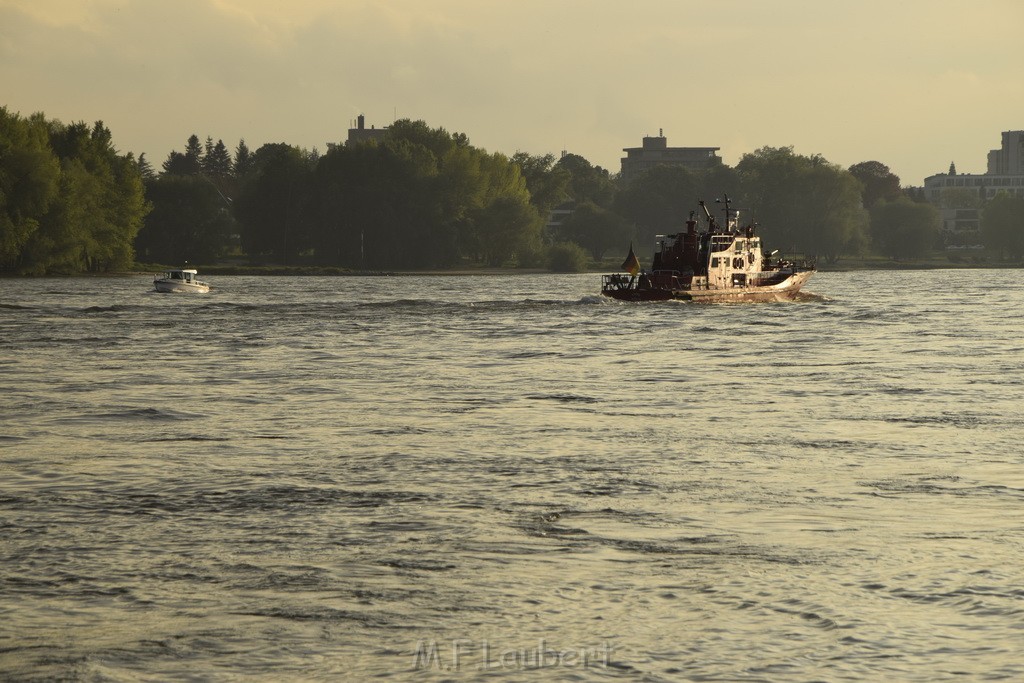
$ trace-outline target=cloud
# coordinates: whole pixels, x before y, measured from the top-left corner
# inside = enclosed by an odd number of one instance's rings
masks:
[[[0,78],[9,108],[69,120],[105,120],[119,147],[161,159],[193,133],[249,143],[283,142],[310,147],[344,139],[349,120],[358,112],[380,127],[396,114],[468,134],[473,143],[494,151],[544,153],[567,149],[615,171],[623,149],[663,127],[672,145],[720,146],[729,164],[758,146],[787,146],[847,165],[876,156],[910,181],[953,154],[966,171],[997,143],[999,130],[1022,127],[1018,112],[1024,111],[1017,32],[1024,23],[1024,5],[1014,0],[985,0],[969,7],[949,0],[866,0],[856,3],[658,0],[543,0],[498,3],[463,0],[293,0],[179,0],[169,3],[135,0],[9,0],[0,7]],[[943,136],[952,149],[930,150],[935,136]]]

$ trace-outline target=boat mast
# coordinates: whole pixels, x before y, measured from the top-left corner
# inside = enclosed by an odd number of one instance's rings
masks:
[[[731,201],[727,194],[723,194],[723,200],[715,199],[716,203],[725,203],[725,229],[728,231],[730,228],[730,203]]]

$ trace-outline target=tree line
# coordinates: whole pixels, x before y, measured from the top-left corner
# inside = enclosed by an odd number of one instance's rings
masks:
[[[578,155],[503,155],[472,146],[467,136],[406,119],[394,123],[380,138],[350,146],[336,145],[323,154],[282,143],[265,144],[253,153],[241,139],[232,153],[222,141],[190,135],[183,151],[171,151],[158,173],[144,157],[118,153],[103,123],[65,125],[37,114],[25,119],[0,107],[0,272],[29,274],[127,270],[134,262],[211,264],[231,255],[256,263],[332,266],[360,270],[447,268],[464,264],[582,269],[588,261],[625,251],[630,242],[652,245],[656,235],[679,231],[700,197],[710,201],[728,191],[743,220],[756,220],[767,243],[785,251],[835,261],[842,257],[874,253],[900,259],[922,257],[940,244],[938,213],[902,185],[883,163],[871,160],[844,169],[819,156],[797,155],[791,147],[766,147],[744,155],[734,168],[721,163],[700,173],[673,166],[657,166],[627,183]],[[1024,201],[1000,196],[985,213],[984,237],[1018,259],[1024,251]],[[545,228],[553,209],[568,217]]]
[[[712,199],[728,189],[747,220],[757,220],[768,241],[789,251],[834,261],[845,255],[866,254],[872,247],[895,258],[913,258],[929,252],[936,244],[939,217],[931,206],[906,196],[897,177],[881,162],[865,162],[845,170],[819,156],[798,156],[791,147],[763,148],[744,156],[735,168],[721,164],[700,173],[674,166],[658,166],[627,183],[578,155],[532,155],[520,152],[510,157],[473,147],[466,136],[405,119],[390,127],[382,139],[333,148],[323,155],[280,143],[265,145],[250,155],[242,140],[236,153],[234,170],[209,137],[204,147],[193,134],[182,153],[172,151],[164,165],[164,173],[146,183],[154,206],[165,204],[169,190],[193,193],[192,207],[204,207],[205,221],[171,212],[158,220],[151,216],[139,237],[140,254],[158,260],[216,261],[232,247],[228,235],[238,235],[237,248],[253,260],[270,263],[328,265],[359,269],[445,268],[468,262],[490,265],[549,266],[559,259],[567,270],[622,250],[631,242],[652,245],[656,235],[679,231],[700,198]],[[548,217],[555,207],[565,207],[568,218],[545,230]]]
[[[113,146],[111,132],[98,120],[91,128],[83,123],[64,124],[48,120],[40,113],[24,119],[0,106],[0,272],[38,275],[56,273],[108,272],[131,268],[134,262],[134,240],[148,209],[142,180],[137,163],[131,154],[120,155]]]

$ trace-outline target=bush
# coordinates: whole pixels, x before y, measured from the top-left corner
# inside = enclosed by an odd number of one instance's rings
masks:
[[[561,242],[551,246],[548,251],[548,269],[554,272],[582,272],[586,271],[589,261],[588,253],[580,246],[572,242]]]
[[[548,261],[548,252],[546,248],[538,244],[531,246],[521,248],[516,254],[516,267],[521,268],[541,268],[545,267]]]

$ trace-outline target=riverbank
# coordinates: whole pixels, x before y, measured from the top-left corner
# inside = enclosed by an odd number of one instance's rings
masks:
[[[250,265],[235,264],[195,265],[201,276],[230,276],[234,275],[255,276],[399,276],[410,275],[423,276],[482,275],[538,274],[552,272],[542,268],[514,268],[461,266],[449,269],[409,270],[364,270],[327,266]],[[171,267],[158,264],[137,264],[133,272],[140,273],[160,272]]]
[[[471,264],[462,264],[448,269],[384,270],[365,270],[328,266],[267,264],[253,265],[235,262],[197,266],[201,275],[292,276],[401,276],[405,275],[420,276],[428,275],[449,276],[540,274],[553,272],[545,268],[523,268],[479,266]],[[820,272],[834,272],[882,270],[983,269],[1004,268],[1021,268],[1024,263],[997,258],[985,253],[974,254],[937,252],[928,258],[908,260],[898,260],[877,256],[843,258],[835,263],[828,263],[821,259],[816,263]],[[621,260],[617,258],[604,258],[601,262],[591,262],[585,272],[598,274],[621,271]],[[138,264],[139,272],[157,272],[167,267],[159,264]]]
[[[845,258],[833,264],[820,261],[816,265],[820,272],[841,272],[859,270],[923,270],[946,269],[1000,269],[1024,267],[1024,262],[989,258],[984,256],[977,257],[959,256],[953,258],[943,255],[931,258],[908,260],[895,260],[881,257]]]
[[[250,265],[234,263],[228,264],[196,265],[201,276],[371,276],[475,276],[548,274],[553,272],[542,268],[476,267],[465,265],[449,269],[407,270],[360,270],[329,266]],[[954,261],[945,256],[936,256],[935,258],[899,261],[878,257],[842,259],[836,263],[817,262],[819,272],[881,271],[956,269],[1011,269],[1024,267],[1024,261],[992,260],[985,257],[962,257]],[[107,273],[51,274],[47,277],[110,277],[155,274],[174,267],[160,264],[136,264],[131,270]],[[584,272],[596,274],[620,271],[620,262],[607,260],[602,264],[593,264]],[[36,277],[0,273],[0,278]]]

